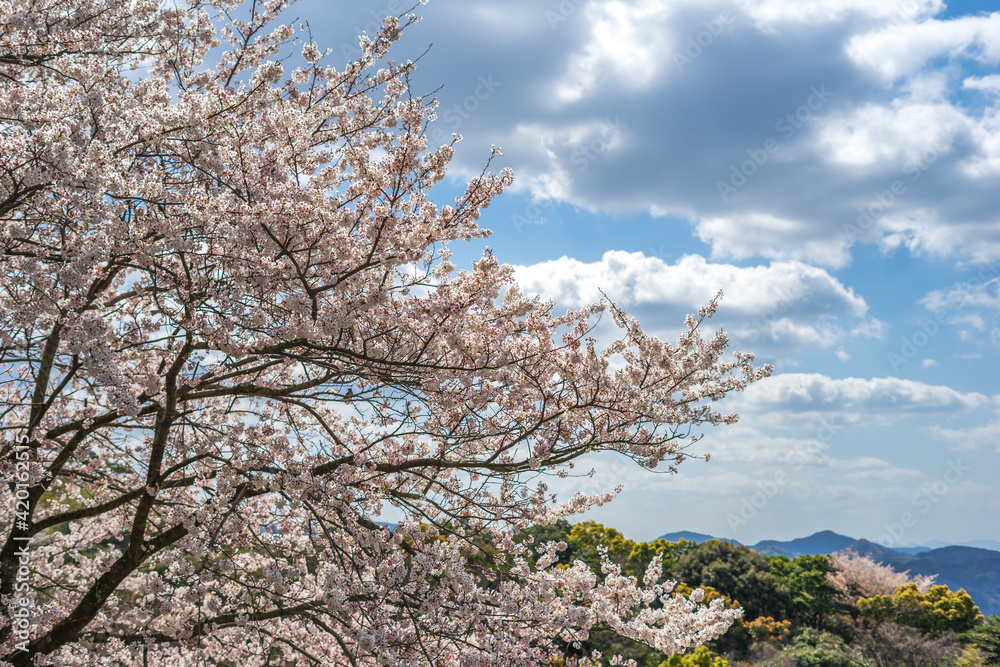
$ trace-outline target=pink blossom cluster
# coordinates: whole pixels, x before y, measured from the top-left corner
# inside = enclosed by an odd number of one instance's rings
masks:
[[[12,444],[24,440],[30,453],[29,513],[0,516],[0,659],[12,665],[511,665],[548,664],[597,625],[670,653],[717,637],[739,613],[674,594],[653,565],[641,583],[606,562],[602,573],[555,566],[556,546],[516,542],[516,531],[606,502],[614,493],[579,495],[560,504],[544,483],[592,451],[614,451],[648,468],[681,463],[693,428],[737,419],[712,409],[713,402],[771,373],[744,353],[726,361],[724,333],[703,341],[699,329],[716,302],[690,320],[676,345],[648,336],[626,313],[605,303],[558,315],[551,304],[523,294],[489,250],[466,271],[452,265],[447,244],[489,235],[477,222],[483,209],[513,181],[510,172],[482,173],[451,205],[434,204],[427,191],[443,178],[454,147],[427,145],[436,103],[412,94],[406,82],[414,64],[390,60],[389,47],[416,17],[387,18],[379,34],[361,38],[362,56],[339,70],[292,26],[277,24],[287,1],[0,0],[0,406],[5,482],[14,479]],[[15,596],[30,597],[31,638],[22,642],[10,629]],[[21,540],[28,537],[33,566],[30,592],[13,590]],[[602,350],[589,334],[608,309],[623,335]],[[390,511],[404,518],[392,529],[375,521]],[[8,484],[0,485],[0,507],[15,506]]]
[[[847,599],[855,603],[860,597],[870,597],[878,595],[891,596],[899,587],[909,583],[915,583],[920,593],[924,594],[933,586],[936,576],[919,575],[911,576],[908,571],[898,572],[890,566],[882,564],[870,557],[849,550],[833,554],[829,557],[834,568],[827,575],[828,580],[835,590]]]

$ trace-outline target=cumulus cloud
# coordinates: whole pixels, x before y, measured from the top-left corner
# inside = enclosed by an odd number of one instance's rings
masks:
[[[900,169],[907,177],[925,169],[950,151],[955,135],[966,123],[962,112],[947,102],[914,102],[907,100],[895,100],[888,105],[868,104],[839,116],[825,119],[819,132],[817,145],[828,161],[834,164],[850,167],[866,167],[878,164],[886,164]]]
[[[816,373],[781,373],[753,385],[733,401],[740,412],[757,415],[785,412],[781,417],[788,426],[815,425],[816,431],[823,431],[834,417],[846,424],[862,422],[888,424],[916,415],[943,414],[951,415],[964,414],[992,405],[992,398],[977,392],[963,392],[947,386],[930,384],[892,377],[866,379],[853,377],[837,379]]]
[[[755,2],[744,0],[741,4],[746,12],[754,18],[758,26],[767,30],[776,30],[781,27],[796,23],[819,24],[841,21],[851,16],[862,15],[888,25],[902,25],[939,12],[945,6],[941,0],[907,0],[903,2],[896,0],[762,0]]]
[[[967,307],[982,308],[993,310],[1000,310],[1000,278],[992,278],[984,281],[978,280],[954,285],[946,289],[930,291],[920,302],[929,310],[936,311]]]
[[[919,301],[925,308],[933,313],[936,319],[955,328],[960,341],[975,347],[1000,349],[1000,278],[994,277],[1000,268],[995,264],[983,266],[977,274],[967,281],[929,292]],[[956,358],[974,358],[980,356],[977,352],[956,352]]]
[[[994,421],[983,425],[952,429],[940,427],[933,427],[933,433],[942,440],[951,443],[956,450],[982,450],[1000,453],[1000,421]]]
[[[882,329],[877,320],[867,315],[868,307],[864,299],[822,269],[796,261],[773,262],[767,266],[741,267],[729,264],[712,263],[698,255],[688,255],[671,264],[639,252],[607,251],[599,261],[588,263],[567,257],[528,266],[516,266],[518,281],[526,293],[538,294],[554,299],[563,307],[574,308],[600,300],[603,292],[621,306],[639,313],[647,330],[665,337],[678,330],[685,315],[706,304],[720,289],[726,292],[717,318],[738,342],[754,342],[757,350],[767,352],[767,344],[788,353],[804,346],[831,347],[850,335],[852,325],[856,335],[876,336]]]
[[[687,255],[674,264],[668,264],[658,257],[648,257],[643,252],[606,251],[599,262],[587,263],[568,257],[529,266],[517,267],[518,278],[525,290],[531,287],[572,307],[600,299],[602,290],[627,304],[644,303],[678,304],[688,308],[702,305],[720,289],[727,290],[726,307],[750,314],[810,297],[814,308],[843,309],[856,316],[864,315],[868,308],[863,298],[844,286],[823,269],[794,261],[772,263],[768,266],[739,267],[734,265],[711,263],[699,255]]]
[[[453,174],[478,175],[490,144],[499,144],[518,178],[514,187],[543,200],[556,200],[594,212],[616,214],[640,212],[687,221],[717,260],[796,260],[833,268],[848,267],[859,244],[878,244],[883,251],[983,262],[1000,256],[1000,194],[992,180],[1000,170],[1000,99],[996,77],[969,71],[976,63],[995,63],[1000,55],[1000,13],[951,19],[934,18],[945,8],[941,1],[857,0],[771,0],[734,2],[643,0],[601,0],[545,6],[513,0],[499,13],[473,3],[442,2],[429,5],[424,26],[436,25],[451,36],[427,55],[453,69],[456,81],[441,92],[443,132],[460,131],[467,139],[458,150]],[[907,188],[859,234],[846,229],[897,179]],[[472,112],[447,113],[475,90],[481,75],[503,83]],[[753,155],[761,156],[748,177],[732,176]],[[720,195],[719,182],[731,187],[734,177],[740,184]],[[493,35],[499,30],[513,40],[505,44]],[[830,92],[821,101],[812,96],[817,88]],[[676,55],[691,59],[680,68]],[[623,128],[609,135],[608,124]]]
[[[590,2],[582,8],[590,23],[590,37],[568,61],[567,71],[555,90],[556,99],[563,104],[577,102],[603,84],[615,86],[622,84],[635,89],[647,88],[656,78],[667,59],[672,40],[663,33],[663,21],[670,14],[665,3],[656,0],[631,3],[613,0],[605,2]]]
[[[846,53],[855,63],[876,73],[888,83],[906,75],[914,73],[932,58],[943,56],[954,58],[961,56],[992,64],[1000,61],[1000,13],[993,13],[985,16],[969,16],[946,20],[930,19],[916,23],[894,25],[852,37],[846,47]]]
[[[979,90],[989,94],[1000,94],[1000,75],[994,74],[981,77],[968,77],[963,80],[963,88],[970,89]]]
[[[849,239],[845,236],[832,240],[821,238],[817,239],[809,221],[784,219],[765,213],[746,213],[722,217],[705,218],[698,221],[696,225],[698,236],[712,247],[713,256],[736,259],[759,257],[782,260],[789,259],[799,260],[832,267],[842,267],[849,263]]]

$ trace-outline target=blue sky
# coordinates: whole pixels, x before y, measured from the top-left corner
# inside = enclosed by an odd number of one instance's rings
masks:
[[[601,289],[642,320],[645,330],[668,337],[721,287],[727,293],[713,323],[729,332],[734,345],[775,366],[775,376],[727,402],[743,416],[738,426],[710,429],[697,447],[713,459],[687,461],[676,476],[649,474],[610,459],[593,458],[598,475],[562,486],[565,492],[624,483],[620,497],[591,516],[639,540],[678,530],[694,530],[744,541],[792,538],[827,529],[892,545],[1000,540],[1000,177],[1000,18],[995,3],[883,0],[431,0],[391,54],[397,60],[420,57],[412,92],[438,97],[439,117],[429,134],[445,143],[454,131],[463,134],[448,181],[440,186],[443,202],[483,168],[493,143],[504,149],[495,166],[513,168],[517,183],[480,220],[495,233],[488,242],[500,260],[517,266],[522,286],[570,308],[598,298]],[[375,29],[377,17],[411,9],[397,0],[303,0],[292,8],[336,63],[356,54],[356,32]],[[482,253],[477,245],[452,250],[466,262]]]

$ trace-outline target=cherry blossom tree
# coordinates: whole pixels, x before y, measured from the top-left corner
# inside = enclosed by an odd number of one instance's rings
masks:
[[[704,307],[673,345],[649,336],[625,313],[606,302],[564,314],[517,289],[512,270],[487,252],[466,271],[452,265],[447,244],[489,235],[476,220],[513,177],[484,170],[451,205],[434,204],[427,191],[444,177],[454,146],[427,146],[435,106],[407,85],[413,63],[389,60],[389,47],[416,17],[387,18],[378,35],[361,37],[362,57],[338,69],[302,32],[277,22],[285,1],[194,0],[181,6],[156,0],[0,0],[0,397],[3,419],[0,659],[14,665],[501,665],[546,664],[597,626],[672,653],[719,636],[740,613],[671,593],[655,561],[640,582],[605,560],[602,572],[554,566],[561,544],[529,544],[513,539],[518,530],[584,511],[613,492],[556,499],[545,485],[583,454],[608,450],[648,468],[678,465],[699,426],[736,421],[711,403],[770,373],[747,353],[724,359],[725,334],[702,338],[699,327],[716,306]],[[612,318],[621,336],[601,349],[591,333],[600,317]],[[390,511],[403,518],[393,527],[378,522]]]
[[[937,575],[910,575],[909,571],[900,572],[887,565],[881,564],[869,556],[861,555],[849,549],[829,556],[832,569],[826,576],[828,581],[841,596],[852,603],[863,597],[890,596],[902,586],[913,582],[921,595],[927,593],[934,584]]]

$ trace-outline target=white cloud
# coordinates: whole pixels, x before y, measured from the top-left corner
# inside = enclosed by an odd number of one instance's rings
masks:
[[[867,315],[868,307],[864,299],[842,284],[823,269],[795,261],[774,262],[767,266],[740,267],[728,264],[711,263],[699,255],[686,255],[673,265],[639,252],[607,251],[598,262],[587,263],[568,257],[532,265],[516,267],[518,281],[525,292],[556,300],[562,307],[575,308],[601,300],[602,292],[622,307],[642,311],[643,326],[652,333],[667,338],[677,331],[685,315],[706,304],[720,288],[726,293],[715,321],[722,321],[732,337],[739,343],[753,342],[755,349],[765,342],[786,353],[805,346],[831,347],[849,335],[840,320],[853,321],[854,335],[878,335],[884,325]]]
[[[814,424],[817,431],[822,429],[828,418],[822,415],[835,415],[845,423],[858,423],[864,419],[886,424],[918,414],[941,413],[950,415],[964,413],[991,405],[993,400],[978,392],[961,392],[946,386],[934,385],[892,377],[866,379],[853,377],[838,379],[815,373],[781,373],[751,385],[745,392],[733,401],[740,414],[767,415],[769,419],[774,413],[790,425]]]
[[[923,475],[918,471],[909,469],[892,467],[884,467],[880,466],[868,469],[846,473],[844,479],[856,482],[873,480],[880,481],[890,481],[919,478]],[[880,464],[885,464],[885,461],[879,461]]]
[[[935,209],[915,206],[903,213],[886,215],[878,219],[876,227],[879,233],[878,244],[883,253],[889,253],[902,246],[915,256],[925,255],[936,258],[945,258],[957,255],[966,257],[976,264],[994,261],[1000,254],[1000,218],[994,221],[968,222],[942,219],[942,215]]]
[[[852,336],[867,338],[884,339],[888,331],[888,324],[873,317],[866,317],[854,327],[851,331]]]
[[[877,165],[886,165],[900,170],[906,177],[924,170],[950,151],[955,134],[967,123],[964,115],[948,102],[914,102],[909,99],[897,99],[887,106],[868,104],[842,115],[820,119],[817,144],[819,154],[825,156],[829,162],[840,166],[865,168]]]
[[[1000,452],[1000,422],[996,421],[978,426],[953,429],[934,427],[931,431],[942,440],[952,443],[955,449],[960,450],[975,450],[975,449]]]
[[[736,463],[805,465],[823,466],[829,465],[830,457],[825,453],[829,445],[817,439],[805,438],[793,438],[770,435],[762,432],[756,428],[740,423],[723,429],[711,431],[703,442],[698,445],[699,450],[711,453],[712,461],[722,466]]]
[[[982,117],[971,126],[971,136],[974,143],[980,150],[979,154],[971,156],[964,166],[964,170],[966,174],[975,178],[980,178],[1000,173],[1000,108],[995,106],[989,109],[984,110]]]
[[[776,343],[813,347],[831,347],[843,338],[843,329],[831,323],[821,321],[809,321],[805,322],[797,321],[787,317],[782,317],[769,323],[763,331]],[[740,332],[752,340],[757,338],[749,334],[753,333],[745,330]]]
[[[935,290],[927,294],[920,302],[928,309],[933,311],[948,310],[963,307],[974,307],[1000,310],[1000,278],[992,278],[984,281],[976,280],[958,284],[943,290]]]
[[[757,256],[781,260],[799,260],[834,267],[842,267],[849,263],[849,240],[842,234],[832,239],[816,237],[814,225],[805,220],[790,220],[763,213],[745,213],[722,217],[715,217],[699,220],[696,226],[700,239],[712,246],[713,257],[744,259]]]
[[[875,73],[888,83],[915,72],[931,59],[942,56],[953,58],[961,56],[972,58],[984,63],[995,63],[1000,61],[1000,12],[984,16],[968,16],[947,20],[928,19],[920,22],[895,25],[853,37],[848,43],[846,49],[847,55],[858,65]]]
[[[928,16],[936,14],[945,7],[943,0],[756,0],[737,0],[739,4],[753,17],[760,28],[766,30],[776,30],[784,24],[795,23],[807,23],[814,24],[838,22],[853,14],[865,15],[888,25],[904,25]]]
[[[941,0],[591,0],[541,8],[519,0],[503,11],[485,7],[465,12],[478,29],[504,14],[504,24],[523,19],[534,28],[517,33],[518,56],[503,58],[498,50],[465,70],[494,73],[504,88],[459,128],[472,145],[502,144],[505,162],[518,174],[515,187],[539,199],[563,202],[592,212],[626,214],[641,211],[689,220],[715,260],[796,260],[831,268],[848,267],[859,243],[878,243],[882,251],[979,261],[1000,257],[1000,220],[989,196],[990,182],[1000,171],[1000,97],[968,92],[997,90],[998,80],[968,69],[975,61],[1000,59],[1000,13],[941,20],[931,18],[946,8]],[[781,145],[735,195],[723,198],[716,186],[769,137]],[[846,227],[896,178],[907,188],[863,235],[849,235]],[[811,88],[825,86],[832,96],[792,137],[775,126],[809,98]],[[695,62],[678,72],[671,55],[704,31],[708,36]],[[481,170],[480,152],[469,161],[461,152],[453,172],[475,177]],[[605,127],[618,113],[629,128],[606,140]],[[954,53],[970,56],[940,67],[938,58]],[[883,66],[893,86],[880,86]],[[859,76],[859,68],[875,73],[876,80]],[[717,36],[705,26],[723,25]]]
[[[669,62],[667,55],[672,40],[666,36],[668,30],[665,21],[669,14],[665,3],[654,0],[635,3],[629,3],[618,0],[588,3],[584,8],[591,27],[590,39],[580,51],[569,58],[569,69],[555,88],[556,99],[563,103],[576,103],[593,92],[598,86],[605,85],[610,81],[641,89],[653,83],[663,64]]]
[[[1000,94],[1000,75],[994,74],[981,77],[968,77],[963,80],[963,88],[980,90],[986,93],[993,94]]]
[[[611,116],[603,118],[563,124],[555,128],[539,123],[525,123],[514,126],[506,137],[500,138],[506,152],[514,153],[545,166],[540,169],[529,171],[518,183],[516,189],[530,191],[536,201],[569,201],[572,197],[574,175],[586,171],[593,163],[628,148],[630,139],[630,126],[619,116]]]
[[[946,288],[929,292],[920,302],[926,308],[935,314],[935,319],[956,328],[956,335],[964,343],[982,348],[989,346],[1000,347],[1000,278],[992,277],[998,269],[995,265],[984,265],[974,279]],[[967,356],[969,352],[954,355],[959,358],[976,358]]]
[[[868,311],[865,301],[822,269],[794,261],[772,263],[768,266],[739,267],[734,265],[711,263],[699,255],[686,255],[671,266],[658,257],[647,257],[642,252],[606,251],[599,262],[585,263],[569,257],[517,268],[518,279],[526,291],[535,290],[568,306],[575,307],[601,299],[601,290],[625,305],[648,303],[670,303],[689,308],[704,305],[720,288],[726,291],[725,306],[751,315],[769,309],[786,309],[794,302],[808,298],[830,302],[825,306],[847,311],[860,318]]]

